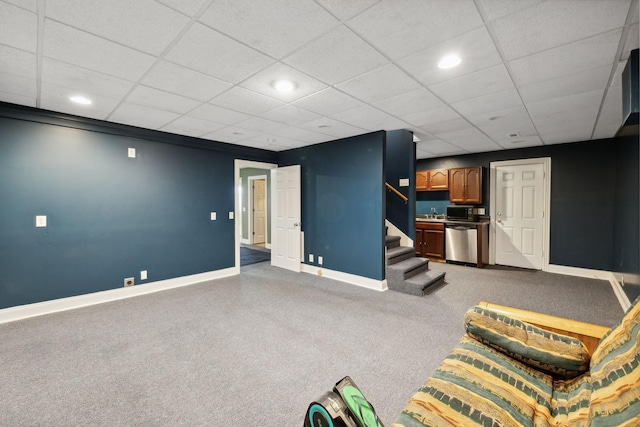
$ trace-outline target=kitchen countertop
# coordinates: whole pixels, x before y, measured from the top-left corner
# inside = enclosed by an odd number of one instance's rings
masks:
[[[472,225],[479,225],[488,224],[490,221],[490,219],[480,219],[477,221],[466,221],[452,220],[433,218],[428,218],[416,217],[416,222],[421,222],[440,223],[449,224]]]

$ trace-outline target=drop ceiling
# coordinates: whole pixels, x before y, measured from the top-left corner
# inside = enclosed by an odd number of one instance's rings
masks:
[[[639,47],[638,0],[201,0],[0,0],[0,101],[217,141],[279,151],[380,130],[408,129],[415,134],[418,158],[426,158],[613,137],[622,123],[621,73],[631,50]],[[463,60],[458,67],[443,70],[436,67],[441,58],[453,52]],[[295,83],[294,91],[278,92],[272,84],[283,78]],[[77,105],[68,100],[76,94],[91,99],[92,105]]]

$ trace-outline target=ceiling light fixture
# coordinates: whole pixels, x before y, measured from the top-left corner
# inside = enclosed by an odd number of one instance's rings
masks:
[[[452,68],[460,64],[461,63],[461,59],[456,55],[449,55],[441,60],[438,64],[439,69],[447,69]]]
[[[290,92],[294,90],[296,86],[294,82],[287,80],[279,80],[273,83],[273,87],[277,90],[281,92]]]
[[[69,99],[73,102],[78,104],[87,105],[91,105],[92,103],[93,102],[89,99],[83,96],[78,96],[71,96]]]

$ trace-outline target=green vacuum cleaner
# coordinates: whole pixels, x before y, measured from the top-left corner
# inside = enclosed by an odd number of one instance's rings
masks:
[[[304,427],[384,427],[382,423],[376,414],[372,404],[365,398],[363,394],[350,377],[346,376],[336,384],[333,390],[325,393],[318,399],[310,404],[304,422]]]

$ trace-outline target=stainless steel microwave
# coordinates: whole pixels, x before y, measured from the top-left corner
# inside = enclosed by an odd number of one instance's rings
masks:
[[[446,209],[447,216],[447,220],[458,221],[477,221],[477,215],[475,212],[475,207],[467,205],[449,205]]]

